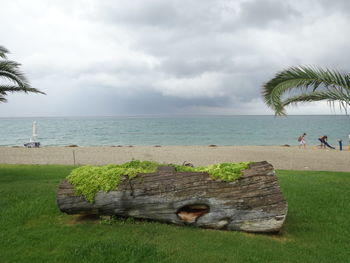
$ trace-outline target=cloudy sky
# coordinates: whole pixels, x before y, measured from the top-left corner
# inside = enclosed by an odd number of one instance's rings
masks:
[[[263,103],[260,95],[261,85],[272,77],[276,72],[289,66],[312,65],[335,68],[350,73],[350,0],[283,0],[189,0],[185,1],[171,0],[83,0],[0,0],[1,7],[0,26],[1,44],[11,50],[10,59],[20,62],[33,87],[43,90],[47,95],[35,95],[15,94],[8,96],[8,103],[0,103],[0,117],[21,116],[52,116],[166,114],[273,114]],[[315,103],[287,109],[289,114],[333,114],[332,110],[324,103]]]

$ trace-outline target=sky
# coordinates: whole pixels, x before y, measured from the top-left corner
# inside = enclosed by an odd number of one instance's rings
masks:
[[[0,26],[0,43],[11,51],[9,58],[22,64],[21,68],[35,88],[43,91],[48,95],[32,94],[12,94],[8,96],[8,103],[0,103],[0,117],[55,116],[163,115],[212,114],[219,115],[274,114],[264,105],[261,95],[261,86],[278,72],[291,66],[310,65],[333,68],[345,72],[350,72],[350,1],[346,0],[283,0],[189,0],[185,1],[173,0],[83,0],[10,0],[0,0],[1,7]],[[322,101],[287,108],[287,114],[339,114]]]

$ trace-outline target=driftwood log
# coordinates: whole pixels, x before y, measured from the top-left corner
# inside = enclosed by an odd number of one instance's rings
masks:
[[[68,214],[84,214],[115,215],[123,217],[132,217],[141,219],[154,220],[182,225],[189,224],[206,228],[247,231],[248,232],[276,232],[280,230],[287,214],[287,203],[283,197],[272,165],[266,162],[251,163],[249,168],[243,171],[243,177],[233,182],[225,182],[214,180],[205,172],[176,172],[173,167],[165,166],[159,167],[157,173],[139,174],[131,180],[125,179],[114,191],[97,193],[94,204],[87,202],[84,197],[75,195],[73,186],[65,179],[60,183],[57,195],[57,202],[60,210]]]

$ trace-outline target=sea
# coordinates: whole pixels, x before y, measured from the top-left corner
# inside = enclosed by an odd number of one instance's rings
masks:
[[[245,116],[132,116],[84,117],[37,117],[15,118],[0,118],[0,146],[20,146],[29,141],[32,134],[32,122],[37,121],[38,139],[42,146],[65,146],[74,144],[80,146],[115,146],[162,145],[249,145],[298,145],[297,139],[303,132],[307,133],[306,140],[307,145],[317,145],[319,136],[328,135],[328,142],[332,145],[338,144],[340,138],[345,146],[349,144],[350,124],[350,115],[327,115],[297,116],[293,115],[285,117],[265,116]]]

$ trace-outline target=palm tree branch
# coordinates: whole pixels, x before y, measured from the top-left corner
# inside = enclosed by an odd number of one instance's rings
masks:
[[[21,78],[20,78],[16,75],[10,72],[0,70],[0,77],[5,78],[11,81],[16,84],[23,89],[27,89],[30,88],[30,84],[27,82],[23,82]]]
[[[9,92],[23,92],[27,93],[29,92],[36,93],[45,94],[45,93],[37,89],[33,88],[25,88],[16,86],[8,85],[0,85],[0,94],[5,95]]]
[[[7,59],[6,54],[9,53],[9,50],[2,46],[0,46],[0,58],[6,59],[6,57]]]
[[[331,103],[339,102],[339,103],[341,107],[342,108],[346,110],[346,105],[350,105],[350,92],[348,91],[343,92],[342,90],[332,89],[334,90],[330,90],[319,92],[316,91],[311,93],[297,95],[284,100],[282,103],[283,106],[287,106],[291,104],[296,104],[302,102],[309,102],[326,100]]]
[[[12,61],[4,60],[6,61],[0,61],[0,72],[7,72],[12,74],[13,75],[23,83],[26,85],[29,85],[29,83],[26,77],[25,76],[18,68],[20,65],[19,63]],[[1,78],[1,73],[0,76]]]
[[[30,83],[25,76],[19,69],[20,64],[16,62],[7,59],[6,54],[10,52],[4,47],[0,45],[0,58],[4,59],[0,61],[0,80],[5,80],[5,82],[9,82],[9,84],[4,84],[0,82],[0,102],[5,102],[7,101],[5,97],[8,93],[17,92],[21,92],[30,93],[28,92],[45,94],[45,93],[37,89],[31,87]]]
[[[350,75],[342,74],[336,71],[332,71],[327,69],[325,70],[319,68],[305,67],[293,67],[278,73],[275,77],[265,84],[264,83],[262,94],[266,104],[274,110],[277,115],[284,115],[284,107],[282,101],[282,96],[287,92],[293,90],[305,91],[310,87],[314,92],[321,84],[324,88],[333,87],[339,87],[343,89],[350,90]]]

